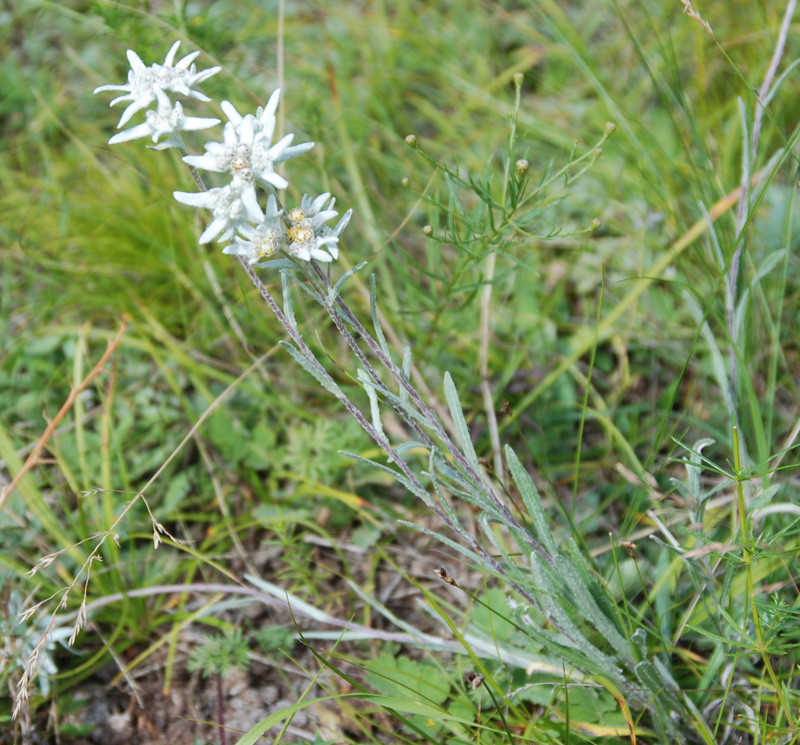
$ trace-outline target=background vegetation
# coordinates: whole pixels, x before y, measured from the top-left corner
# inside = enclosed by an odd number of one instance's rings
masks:
[[[516,72],[524,73],[514,155],[529,160],[532,183],[595,146],[610,120],[618,127],[582,178],[548,193],[531,233],[499,250],[490,306],[489,387],[502,441],[512,445],[540,488],[556,540],[574,536],[625,618],[657,630],[678,682],[713,723],[716,741],[794,741],[797,569],[798,294],[794,140],[800,109],[796,69],[781,80],[766,110],[753,175],[766,168],[747,208],[736,300],[744,299],[735,328],[728,321],[725,275],[737,244],[737,195],[759,90],[776,46],[785,6],[737,1],[697,8],[714,29],[711,35],[674,0],[636,2],[287,3],[282,25],[277,2],[11,3],[2,11],[0,183],[0,483],[10,483],[73,388],[84,379],[124,323],[123,339],[105,370],[80,394],[0,513],[4,727],[78,738],[93,731],[80,691],[148,671],[157,688],[197,690],[186,670],[213,675],[261,663],[291,704],[333,696],[302,725],[270,737],[338,742],[562,742],[631,736],[625,709],[604,691],[563,685],[507,668],[507,691],[537,682],[506,707],[463,680],[477,659],[398,644],[403,624],[454,639],[473,627],[499,643],[515,638],[504,588],[444,548],[397,524],[399,518],[439,529],[416,501],[388,479],[337,454],[340,449],[378,459],[379,449],[277,344],[284,336],[237,267],[217,250],[198,248],[196,216],[171,196],[193,187],[175,153],[106,145],[117,117],[92,90],[126,77],[125,49],[159,62],[175,38],[202,52],[198,66],[224,65],[203,90],[246,111],[283,87],[287,130],[318,143],[310,155],[293,162],[292,194],[331,192],[355,214],[342,243],[341,271],[369,259],[391,338],[411,343],[420,380],[441,403],[444,371],[456,381],[478,455],[495,463],[481,384],[481,301],[489,247],[465,243],[463,227],[483,209],[477,195],[459,190],[460,208],[442,172],[403,141],[412,132],[425,154],[467,177],[499,177],[506,154]],[[85,600],[94,612],[71,652],[54,643],[18,723],[10,725],[14,688],[54,606],[19,625],[17,613],[70,585],[96,539],[158,471],[145,496],[153,515],[179,539],[154,550],[145,503],[136,503],[71,597],[65,615]],[[168,586],[243,582],[245,572],[279,586],[324,615],[295,617],[317,655],[294,647],[289,614],[254,616],[222,594],[158,590]],[[338,385],[354,388],[355,370],[321,308],[301,301],[296,309],[306,342],[337,371]],[[368,641],[312,640],[326,618],[351,619],[376,631]],[[367,319],[369,290],[359,279],[348,287],[350,304]],[[433,573],[441,564],[469,593],[452,593]],[[376,594],[401,625],[391,623],[354,588]],[[778,73],[797,58],[794,21]],[[739,497],[760,513],[739,532]],[[418,599],[454,621],[451,630],[421,611]],[[75,618],[59,616],[54,640],[67,638]],[[631,724],[646,743],[654,726],[646,717]],[[219,731],[197,725],[194,738],[218,742]],[[54,551],[60,558],[31,577],[28,570]],[[386,699],[345,698],[363,685]],[[733,414],[742,446],[733,447]]]

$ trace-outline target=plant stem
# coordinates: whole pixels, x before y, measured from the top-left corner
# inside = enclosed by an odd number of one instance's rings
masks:
[[[794,728],[794,720],[790,706],[772,665],[764,639],[763,630],[757,606],[754,583],[752,573],[752,555],[748,547],[750,541],[744,496],[743,483],[745,476],[742,467],[739,446],[739,435],[738,428],[735,424],[732,428],[733,451],[736,480],[736,487],[740,534],[742,545],[742,553],[746,576],[747,596],[752,609],[753,623],[758,644],[758,650],[789,724]],[[745,605],[745,612],[744,625],[746,626],[747,605]]]

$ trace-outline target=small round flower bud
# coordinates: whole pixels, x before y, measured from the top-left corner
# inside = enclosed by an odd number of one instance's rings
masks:
[[[521,88],[523,81],[524,77],[522,72],[516,72],[513,77],[514,83],[517,88]]]
[[[593,155],[595,159],[599,158],[601,156],[603,151],[602,148],[599,147],[594,150]]]
[[[401,181],[402,186],[406,188],[410,187],[410,179],[407,177],[403,177]]]
[[[423,227],[423,232],[426,236],[430,236],[433,234],[433,230],[432,226],[428,224]]]
[[[613,122],[606,122],[604,130],[605,130],[605,134],[609,136],[611,135],[615,132],[617,125]]]
[[[591,223],[591,230],[597,230],[602,224],[602,220],[599,218],[594,218]]]
[[[416,137],[414,134],[410,134],[406,136],[405,140],[406,144],[412,147],[416,146]]]
[[[529,164],[528,160],[524,159],[519,159],[515,165],[515,172],[518,179],[522,178],[528,172],[529,168]]]

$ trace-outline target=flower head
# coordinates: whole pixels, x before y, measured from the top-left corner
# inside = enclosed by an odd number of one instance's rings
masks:
[[[220,123],[220,119],[212,118],[188,117],[184,116],[181,103],[176,101],[173,105],[164,90],[156,88],[155,92],[158,103],[157,109],[146,111],[146,122],[123,131],[114,136],[109,140],[110,145],[150,136],[154,142],[158,142],[160,136],[169,135],[170,139],[158,145],[154,149],[164,149],[170,147],[181,147],[179,137],[172,137],[182,131],[199,130],[214,126]]]
[[[270,195],[267,202],[267,208],[262,220],[255,225],[243,224],[238,229],[241,236],[237,235],[232,243],[223,249],[224,254],[235,255],[241,257],[251,265],[269,258],[275,253],[286,246],[286,234],[281,218],[283,211],[278,209],[275,195]]]
[[[176,41],[168,52],[163,65],[155,63],[148,68],[133,50],[128,50],[127,55],[131,68],[128,74],[128,83],[124,85],[105,85],[95,88],[94,93],[109,90],[124,91],[126,95],[121,95],[111,101],[110,106],[125,101],[131,102],[124,111],[116,128],[122,128],[137,111],[147,108],[157,99],[157,91],[161,91],[190,97],[206,102],[212,100],[204,94],[192,88],[222,70],[219,66],[197,72],[193,60],[199,55],[199,51],[193,52],[185,56],[176,65],[172,64],[181,41]]]
[[[208,209],[212,211],[213,219],[198,240],[201,245],[209,242],[218,236],[220,240],[226,240],[245,225],[247,221],[258,222],[265,218],[259,207],[257,214],[249,211],[242,200],[241,193],[230,185],[197,193],[175,192],[173,194],[176,200],[186,205]]]
[[[329,193],[325,193],[313,199],[304,194],[300,206],[293,209],[288,213],[290,226],[286,232],[289,243],[287,249],[288,253],[296,258],[306,261],[313,259],[324,262],[329,262],[338,257],[338,249],[337,245],[340,235],[350,218],[351,210],[345,215],[335,229],[329,228],[325,223],[339,214],[333,207],[336,199],[331,198]]]
[[[287,180],[275,172],[275,166],[310,149],[314,143],[306,143],[290,147],[294,134],[287,135],[275,144],[271,144],[275,126],[275,112],[279,95],[276,90],[265,108],[259,109],[258,116],[249,114],[242,116],[227,100],[221,105],[229,120],[223,129],[223,142],[209,142],[205,144],[205,154],[200,156],[185,156],[182,160],[193,167],[213,172],[230,174],[231,185],[241,190],[243,200],[250,211],[255,212],[257,208],[256,185],[271,189],[282,189],[288,186]]]

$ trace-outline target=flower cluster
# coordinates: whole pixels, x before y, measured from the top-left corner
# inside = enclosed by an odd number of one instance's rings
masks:
[[[273,144],[277,122],[276,115],[281,91],[276,89],[264,107],[259,107],[255,114],[242,114],[227,100],[220,105],[227,118],[221,142],[206,142],[203,155],[184,155],[183,161],[192,168],[225,175],[227,184],[197,192],[173,192],[176,200],[187,205],[209,210],[213,217],[199,238],[201,245],[215,240],[231,242],[222,253],[236,255],[256,267],[279,251],[295,260],[329,262],[338,257],[338,241],[352,214],[352,209],[345,213],[333,229],[325,223],[338,216],[331,194],[325,193],[314,198],[304,195],[299,206],[286,212],[279,203],[275,190],[288,188],[288,181],[275,170],[276,166],[311,149],[313,141],[293,145],[294,135],[290,133]],[[134,51],[127,52],[131,67],[128,84],[123,86],[104,85],[94,91],[117,90],[127,92],[110,103],[130,101],[119,122],[118,128],[127,123],[134,113],[155,103],[157,108],[146,111],[146,121],[112,137],[111,144],[149,136],[156,142],[163,135],[170,137],[154,149],[177,146],[186,152],[178,132],[201,129],[219,124],[220,120],[184,116],[180,102],[172,100],[171,95],[183,95],[203,101],[211,100],[193,87],[222,69],[217,66],[197,73],[193,61],[200,52],[190,54],[172,65],[180,42],[175,42],[162,65],[146,66]],[[259,204],[258,188],[267,191],[266,211]]]
[[[124,85],[105,85],[95,88],[94,93],[110,90],[126,92],[111,101],[110,106],[127,101],[131,102],[124,111],[117,125],[118,129],[122,127],[139,111],[156,103],[158,108],[146,112],[146,122],[111,137],[110,145],[149,136],[156,143],[163,134],[170,138],[155,148],[182,147],[179,132],[203,129],[219,124],[220,120],[215,118],[184,117],[181,102],[172,100],[172,96],[184,96],[207,102],[211,99],[193,87],[209,78],[221,70],[219,66],[198,72],[193,62],[200,52],[194,52],[182,58],[177,64],[172,65],[181,41],[176,41],[168,52],[163,65],[155,63],[148,68],[133,50],[128,50],[127,55],[131,68],[128,74],[128,83]]]

